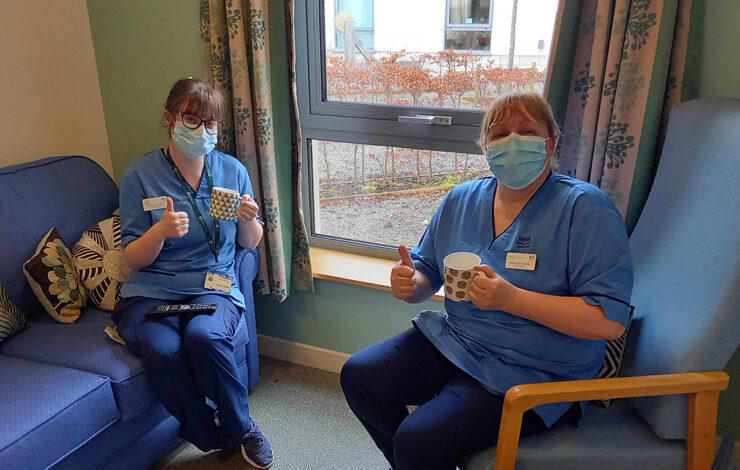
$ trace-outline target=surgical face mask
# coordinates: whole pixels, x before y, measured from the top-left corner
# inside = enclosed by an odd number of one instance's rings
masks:
[[[522,136],[516,133],[511,133],[510,135],[490,143],[487,148],[487,158],[491,171],[500,183],[511,189],[521,189],[531,184],[541,175],[545,167],[547,152],[545,144],[546,139],[538,136]]]
[[[173,139],[178,149],[186,156],[191,159],[197,159],[211,152],[214,148],[217,142],[217,135],[208,133],[203,125],[200,126],[196,129],[189,129],[179,120],[175,125],[173,133]]]

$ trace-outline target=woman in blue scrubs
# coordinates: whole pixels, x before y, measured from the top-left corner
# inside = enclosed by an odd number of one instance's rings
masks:
[[[443,285],[444,257],[460,250],[477,254],[482,259],[469,292],[471,301],[444,300],[445,312],[423,311],[413,319],[413,328],[353,354],[342,370],[341,383],[349,405],[395,470],[453,470],[466,455],[496,444],[504,396],[509,388],[518,384],[595,378],[605,357],[605,340],[621,337],[629,318],[633,271],[623,219],[605,194],[595,186],[552,171],[551,164],[560,132],[548,104],[541,96],[526,93],[505,95],[491,104],[482,124],[480,143],[493,175],[455,186],[440,205],[417,246],[410,251],[399,246],[400,260],[390,273],[393,296],[414,304],[428,299]],[[577,422],[581,415],[581,403],[558,403],[539,406],[523,415],[522,435],[531,434],[566,421]],[[406,405],[419,406],[410,415]]]
[[[128,349],[142,360],[157,397],[180,423],[180,435],[204,451],[220,449],[227,453],[237,451],[240,443],[243,457],[256,468],[268,468],[273,462],[272,446],[249,415],[247,388],[239,381],[233,339],[246,302],[236,282],[234,266],[235,247],[254,248],[262,238],[262,226],[246,169],[237,159],[213,149],[223,122],[219,119],[224,105],[222,95],[209,84],[195,79],[183,79],[174,84],[166,101],[163,121],[171,136],[168,147],[149,152],[131,164],[122,177],[120,188],[120,209],[124,258],[133,271],[121,290],[123,299],[117,306],[114,318]],[[214,220],[209,212],[212,187],[230,188],[241,195],[236,221]],[[159,319],[144,316],[153,307],[172,303],[214,303],[218,306],[213,314],[173,316]],[[216,410],[206,403],[206,397],[216,405]]]

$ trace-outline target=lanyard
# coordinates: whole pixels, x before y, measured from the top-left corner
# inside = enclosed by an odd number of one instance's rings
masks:
[[[195,195],[192,189],[186,181],[172,159],[167,148],[167,152],[163,151],[164,155],[178,179],[181,186],[189,201],[193,211],[200,223],[205,233],[210,248],[214,256],[217,265],[218,267],[218,259],[220,248],[220,224],[218,219],[214,219],[215,229],[215,242],[195,201]],[[207,156],[204,156],[204,164],[207,177],[208,187],[210,193],[213,188],[213,182],[210,167],[207,160]]]

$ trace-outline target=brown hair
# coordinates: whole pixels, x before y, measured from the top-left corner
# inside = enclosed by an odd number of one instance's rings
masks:
[[[193,114],[202,118],[211,118],[220,119],[225,105],[223,95],[210,84],[201,80],[192,78],[185,78],[177,81],[172,87],[166,100],[165,107],[173,116],[182,111],[188,113]],[[164,126],[168,127],[168,120],[165,116],[164,122]]]
[[[483,152],[486,153],[486,137],[489,129],[512,113],[521,113],[525,111],[538,121],[546,125],[550,137],[559,138],[560,132],[550,106],[548,102],[539,94],[528,92],[513,92],[501,96],[497,98],[490,104],[481,124],[481,129],[478,143]]]

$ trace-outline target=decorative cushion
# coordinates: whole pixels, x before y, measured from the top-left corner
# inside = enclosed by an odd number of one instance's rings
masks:
[[[69,250],[64,243],[57,229],[53,227],[44,237],[38,245],[35,254],[23,266],[24,273],[33,291],[46,312],[53,318],[62,323],[73,323],[78,319],[86,303],[86,294],[81,285]]]
[[[73,248],[73,261],[80,279],[92,301],[103,309],[112,311],[120,299],[120,285],[126,281],[131,271],[124,259],[121,245],[121,233],[120,214],[117,209],[111,218],[106,219],[85,230],[80,240]]]
[[[2,284],[0,284],[0,343],[25,327],[26,323],[25,317],[19,310],[8,296],[7,292]]]
[[[629,316],[628,323],[622,336],[613,340],[607,340],[605,343],[605,359],[597,378],[612,378],[617,376],[621,367],[627,337],[634,311],[634,306],[631,306]],[[595,403],[607,409],[610,405],[611,399],[604,400],[595,400]]]

